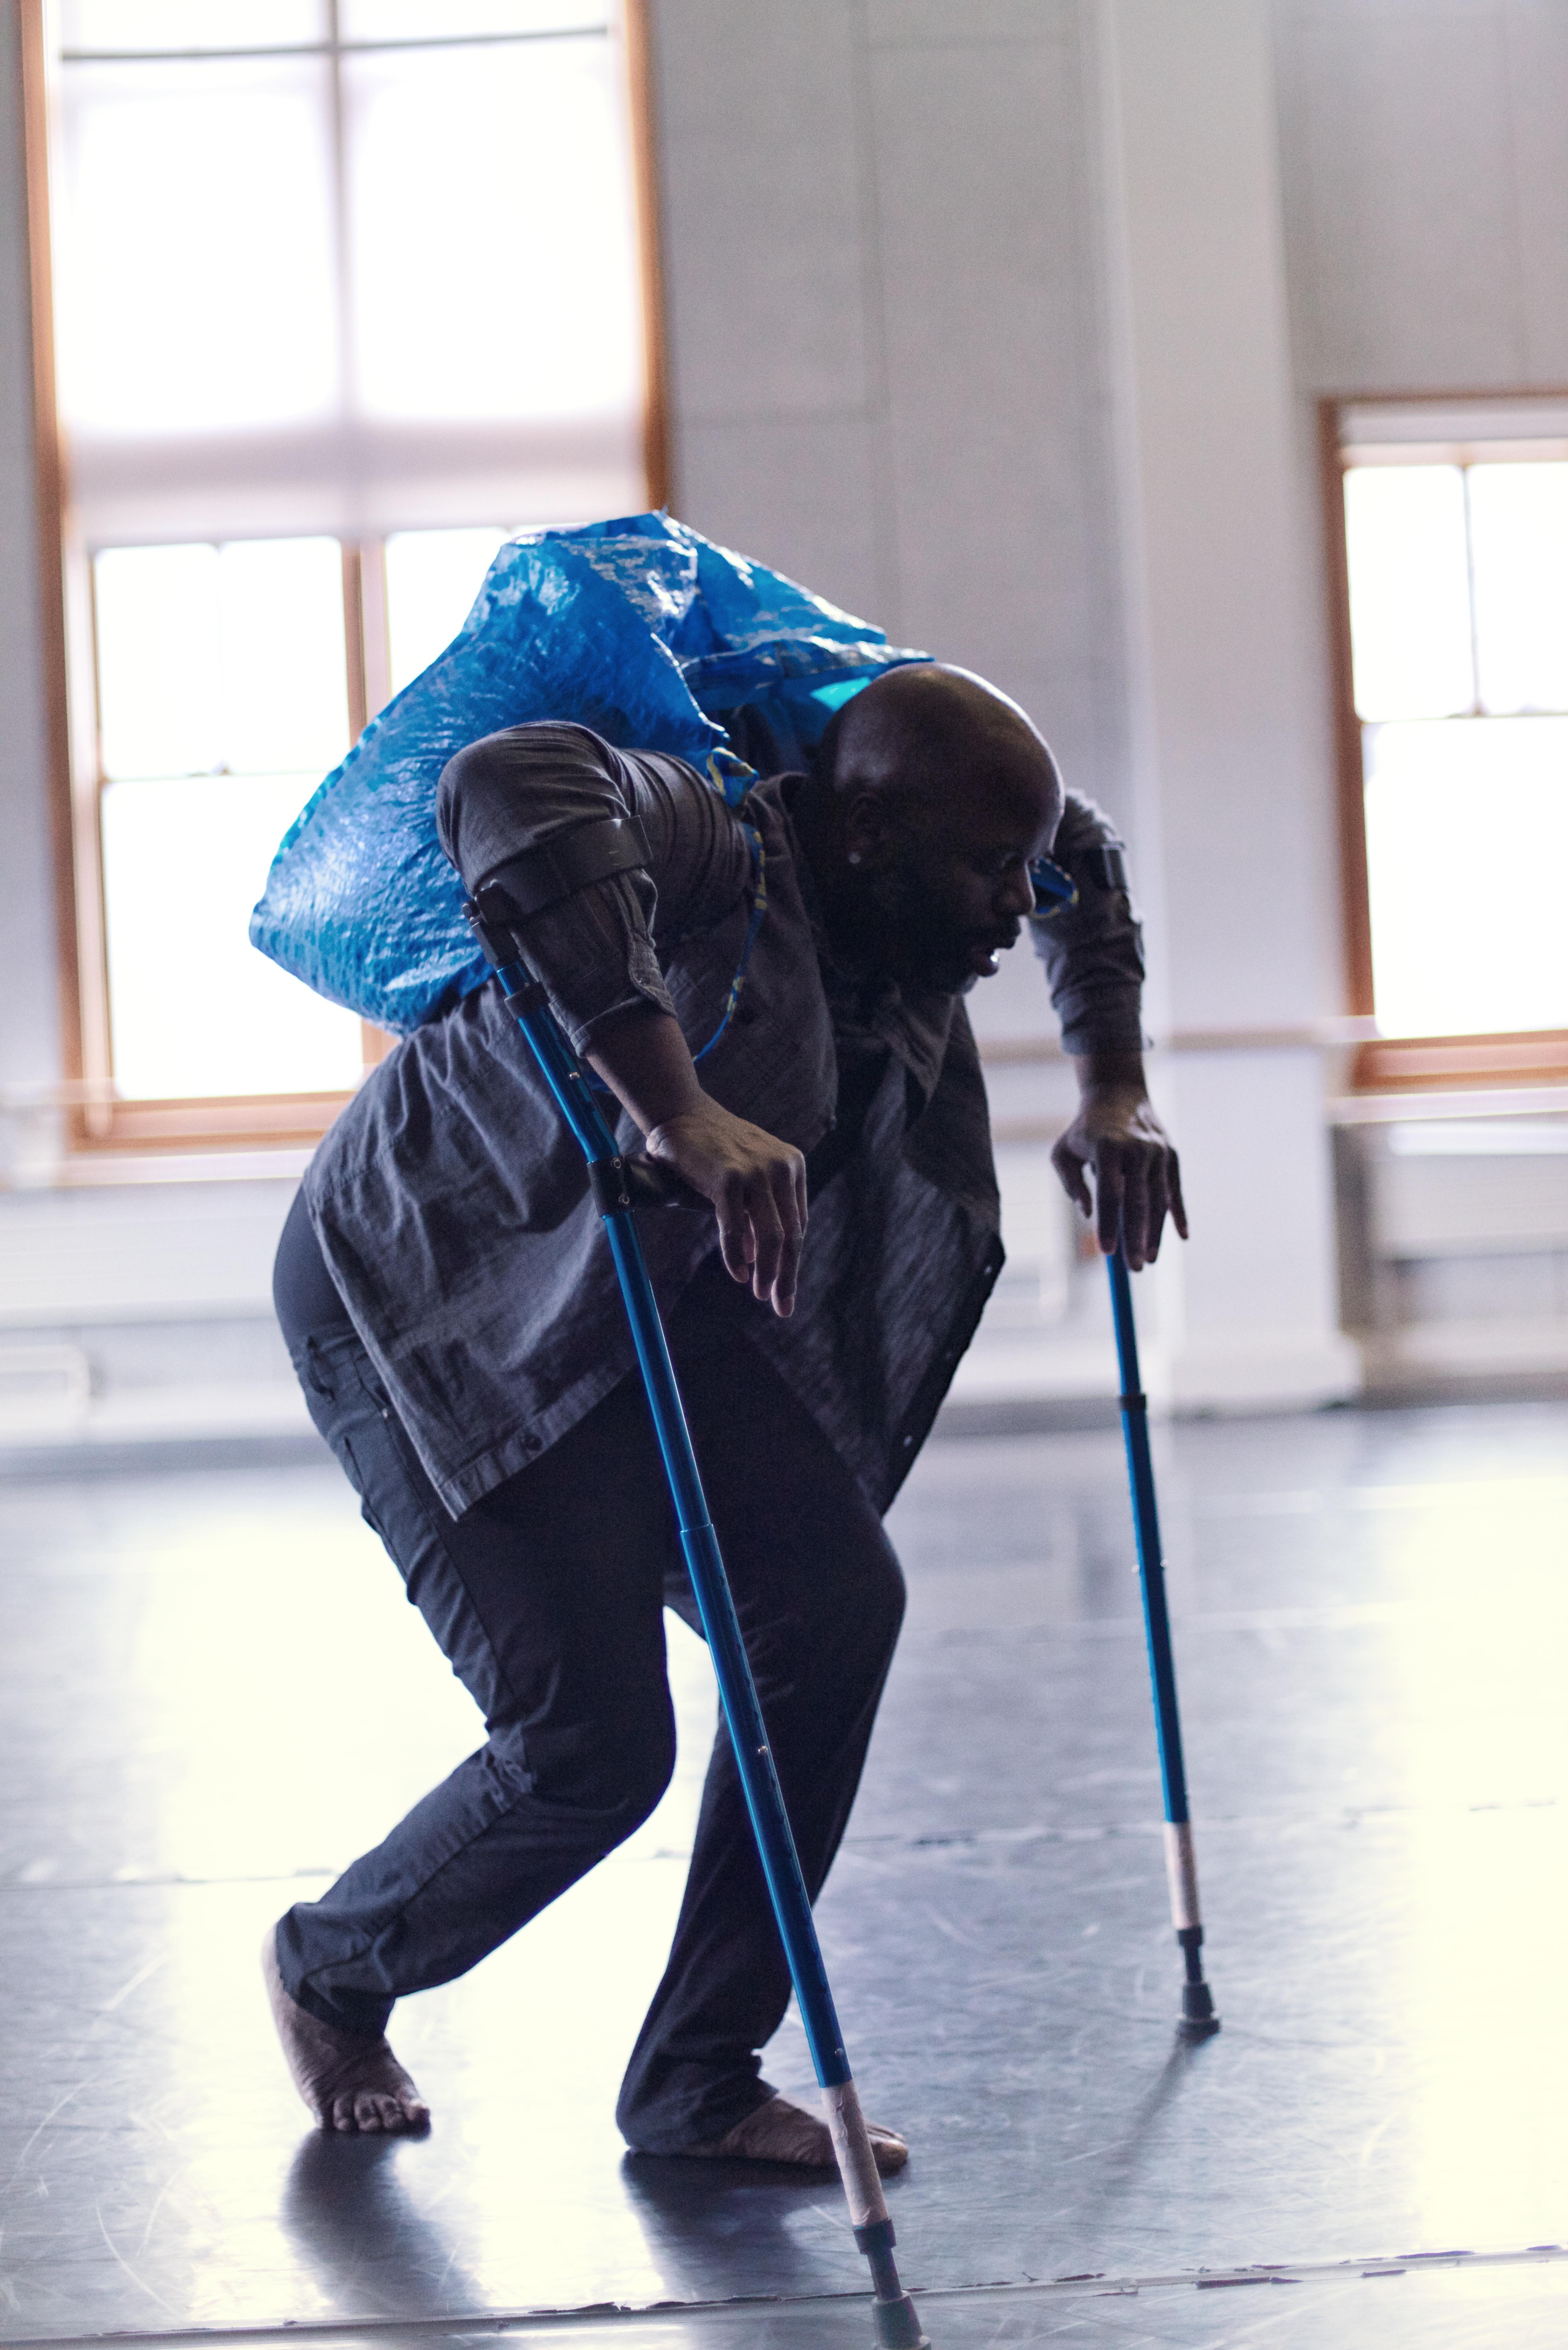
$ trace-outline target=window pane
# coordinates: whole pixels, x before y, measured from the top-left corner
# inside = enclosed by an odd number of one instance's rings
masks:
[[[576,30],[601,26],[611,15],[610,0],[340,0],[339,18],[342,37],[348,41],[461,37],[478,34]]]
[[[59,0],[57,24],[63,48],[118,52],[275,47],[322,39],[326,31],[326,0]]]
[[[397,692],[432,662],[457,634],[474,600],[490,562],[507,534],[497,528],[395,534],[386,544],[387,600],[391,690]]]
[[[95,565],[103,770],[113,777],[207,773],[223,766],[254,772],[327,769],[341,756],[348,740],[340,551],[334,539],[106,550]]]
[[[1568,463],[1477,464],[1468,473],[1480,702],[1488,712],[1568,711]]]
[[[639,307],[618,52],[607,41],[589,40],[358,56],[345,62],[356,350],[360,397],[370,414],[408,420],[526,420],[634,414],[640,399]]]
[[[1568,1025],[1568,925],[1563,913],[1563,875],[1568,872],[1568,718],[1542,717],[1383,725],[1365,729],[1366,829],[1376,1013],[1380,1026],[1391,1035],[1469,1034]]]
[[[328,70],[323,59],[67,67],[62,78],[61,166],[57,189],[56,296],[62,413],[73,429],[105,435],[202,433],[298,421],[327,412],[337,390]]]
[[[236,771],[314,770],[322,774],[342,757],[348,742],[341,549],[329,538],[232,543],[220,551],[219,575],[222,650],[222,730],[223,763]]]
[[[1355,703],[1364,719],[1435,717],[1469,710],[1474,702],[1463,483],[1458,466],[1355,466],[1345,474],[1345,488]]]
[[[249,946],[247,922],[281,837],[316,785],[314,775],[258,778],[186,778],[114,783],[103,794],[102,826],[114,1072],[121,1093],[140,1098],[348,1089],[358,1081],[362,1064],[360,1028],[356,1016],[318,998]]]
[[[110,550],[98,556],[94,568],[102,769],[109,776],[132,776],[209,772],[222,761],[219,691],[220,647],[217,549],[198,546]]]

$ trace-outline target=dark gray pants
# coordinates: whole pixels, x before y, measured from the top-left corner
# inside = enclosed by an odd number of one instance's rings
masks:
[[[628,1378],[540,1460],[454,1523],[439,1503],[357,1336],[346,1329],[301,1349],[298,1367],[313,1418],[339,1459],[431,1629],[484,1716],[489,1739],[317,1902],[296,1905],[278,1927],[279,1969],[291,1995],[321,2020],[363,2034],[382,2032],[396,1998],[460,1976],[554,1899],[647,1819],[669,1783],[675,1749],[661,1613],[666,1604],[699,1629],[641,1385]],[[846,1824],[903,1610],[903,1578],[872,1506],[814,1423],[745,1338],[725,1275],[701,1274],[673,1317],[671,1336],[689,1414],[809,1890],[815,1898]],[[721,1724],[707,1778],[689,1879],[668,1966],[631,2057],[617,2113],[629,2144],[653,2153],[711,2143],[769,2095],[757,2054],[782,2022],[791,1990],[725,1730]]]

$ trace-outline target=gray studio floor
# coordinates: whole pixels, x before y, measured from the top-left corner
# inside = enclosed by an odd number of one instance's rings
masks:
[[[1152,1741],[1118,1439],[1113,1434],[939,1442],[928,1450],[893,1523],[912,1581],[911,1616],[848,1845],[820,1911],[830,1965],[868,2110],[908,2131],[916,2154],[890,2199],[935,2350],[1045,2343],[1510,2349],[1568,2338],[1568,2002],[1564,1996],[1568,1452],[1560,1407],[1524,1405],[1182,1427],[1159,1437],[1162,1497],[1220,2038],[1179,2050]],[[269,2037],[254,1957],[265,1924],[318,1886],[474,1742],[475,1723],[329,1462],[0,1484],[0,1929],[5,1988],[0,2122],[0,2330],[10,2339],[243,2329],[343,2344],[481,2337],[664,2350],[869,2345],[870,2328],[837,2189],[624,2157],[610,2117],[615,2085],[673,1918],[712,1703],[702,1651],[671,1633],[684,1737],[678,1786],[636,1841],[471,1980],[401,2010],[393,2037],[437,2109],[428,2142],[328,2141],[308,2134]],[[770,2070],[791,2088],[809,2080],[793,2023]]]

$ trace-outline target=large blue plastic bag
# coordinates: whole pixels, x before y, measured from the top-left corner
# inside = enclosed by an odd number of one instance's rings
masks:
[[[462,890],[436,838],[435,795],[441,770],[458,749],[489,733],[534,719],[574,720],[621,747],[660,749],[688,759],[732,801],[743,795],[751,772],[729,748],[732,730],[742,749],[782,766],[808,753],[837,702],[886,667],[924,656],[888,647],[884,633],[658,512],[567,530],[527,534],[500,549],[454,643],[388,705],[316,793],[280,846],[249,928],[252,943],[316,991],[393,1033],[407,1033],[483,982],[489,973],[461,915]]]

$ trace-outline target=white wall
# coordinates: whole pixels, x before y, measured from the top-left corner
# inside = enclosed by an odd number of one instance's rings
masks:
[[[1156,910],[1154,1024],[1168,1031],[1302,1030],[1337,1004],[1329,745],[1311,664],[1309,534],[1296,464],[1273,79],[1266,15],[1256,0],[1105,0],[1100,14],[1112,328],[1140,847]],[[1162,1077],[1188,1170],[1194,1237],[1161,1271],[1168,1378],[1174,1399],[1189,1405],[1310,1401],[1351,1389],[1356,1365],[1336,1326],[1332,1187],[1320,1063],[1311,1049],[1263,1046],[1175,1057]]]
[[[1290,240],[1292,307],[1297,378],[1303,392],[1489,391],[1568,384],[1568,12],[1558,0],[1277,0],[1280,109]]]
[[[673,371],[677,504],[696,525],[793,572],[909,643],[980,668],[1032,708],[1077,784],[1116,803],[1126,775],[1115,551],[1104,525],[1107,492],[1092,123],[1086,99],[1093,28],[1071,0],[655,0],[665,247]]]

